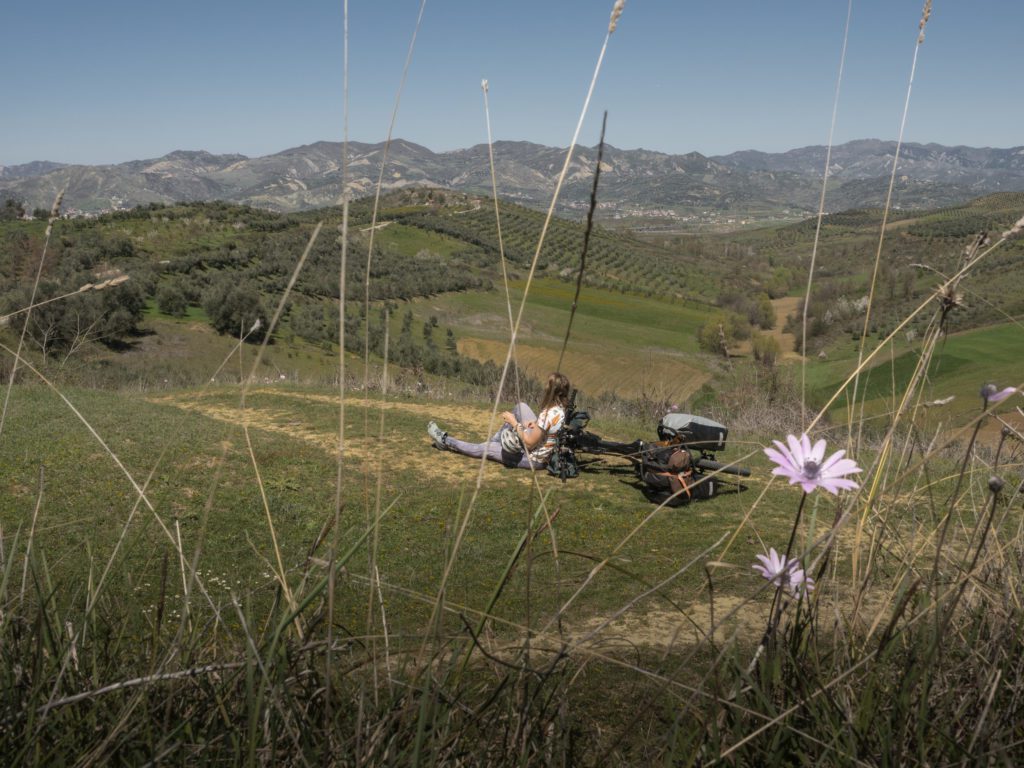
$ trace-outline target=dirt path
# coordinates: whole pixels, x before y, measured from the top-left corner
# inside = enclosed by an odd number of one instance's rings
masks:
[[[627,613],[610,623],[605,616],[596,616],[569,629],[570,640],[610,650],[620,646],[625,650],[641,645],[666,651],[688,646],[704,640],[712,619],[712,612],[706,599],[681,606],[683,611],[654,609]],[[740,596],[716,595],[713,615],[716,620],[715,640],[720,643],[734,634],[745,640],[752,640],[764,631],[765,607]],[[731,616],[727,621],[722,621],[725,616]]]
[[[783,331],[788,317],[798,311],[801,297],[784,297],[771,301],[775,314],[775,325],[770,331],[762,332],[775,339],[778,343],[781,351],[779,360],[800,360],[801,356],[795,352],[796,340],[796,335]],[[730,354],[752,355],[752,343],[749,339],[738,343],[735,348],[730,348]]]
[[[478,200],[474,202],[474,207],[466,210],[458,211],[453,212],[453,215],[459,215],[480,210],[481,206],[481,201]]]
[[[775,311],[775,326],[768,334],[777,340],[782,351],[782,360],[798,360],[802,357],[795,352],[796,338],[794,334],[787,333],[782,330],[785,326],[787,318],[798,311],[801,299],[797,297],[785,297],[771,301]]]
[[[464,432],[487,428],[490,416],[490,410],[470,405],[447,405],[439,403],[426,404],[402,402],[386,402],[386,409],[390,411],[400,411],[421,416],[424,421],[424,429],[428,420],[435,420],[443,426]],[[261,388],[252,390],[251,395],[268,395],[293,399],[309,402],[316,402],[337,405],[338,400],[336,396]],[[374,399],[348,397],[344,400],[347,406],[376,409],[380,407],[382,401]]]
[[[358,230],[360,232],[368,232],[372,230],[377,230],[382,229],[392,224],[394,221],[384,221],[372,226],[363,227]]]
[[[423,430],[413,435],[404,434],[367,438],[345,437],[345,459],[353,464],[353,472],[362,471],[361,465],[372,459],[381,459],[385,465],[402,466],[407,470],[459,484],[475,483],[480,467],[480,461],[449,452],[441,452],[432,448],[425,431],[427,421],[433,418],[444,427],[474,440],[483,440],[490,416],[490,410],[476,406],[427,403],[389,402],[385,408],[420,415],[423,420]],[[216,402],[204,402],[194,393],[148,397],[147,402],[176,408],[240,428],[247,423],[251,429],[274,436],[281,436],[300,441],[316,447],[332,458],[337,455],[338,432],[316,429],[304,421],[300,415],[282,408],[250,403],[247,408]],[[507,469],[489,460],[484,467],[484,482],[532,483],[530,472]],[[338,400],[334,396],[260,388],[250,391],[251,398],[262,395],[335,405]],[[585,476],[572,480],[572,487],[601,497],[611,491],[605,486]],[[346,405],[363,408],[380,406],[380,401],[364,398],[346,398]],[[537,474],[542,486],[561,485],[557,479],[542,471]],[[209,397],[220,397],[223,393],[211,393]],[[255,437],[257,449],[261,440]]]

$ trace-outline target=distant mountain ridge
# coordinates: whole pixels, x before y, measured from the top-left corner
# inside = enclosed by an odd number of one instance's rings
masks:
[[[149,203],[220,199],[283,211],[301,210],[335,204],[341,194],[341,142],[317,142],[261,157],[178,150],[159,158],[99,166],[65,165],[43,161],[0,167],[0,196],[18,198],[31,207],[49,207],[58,190],[66,185],[65,209],[94,212]],[[606,145],[599,194],[603,217],[681,217],[708,210],[723,214],[761,215],[782,211],[794,218],[816,209],[826,153],[824,146],[810,146],[775,154],[749,150],[709,158],[696,152],[674,155],[644,149],[624,150]],[[901,149],[894,203],[906,209],[956,204],[989,192],[1024,190],[1024,147],[1001,149],[907,143]],[[491,185],[487,145],[439,153],[400,138],[389,145],[383,183],[386,190],[416,185],[488,195]],[[827,208],[877,207],[884,202],[896,142],[867,139],[833,147]],[[547,205],[566,150],[520,141],[499,141],[493,145],[499,195],[534,207]],[[575,152],[561,199],[561,212],[583,211],[589,196],[597,149],[580,146]],[[355,195],[371,193],[380,177],[384,144],[350,143],[349,175]]]

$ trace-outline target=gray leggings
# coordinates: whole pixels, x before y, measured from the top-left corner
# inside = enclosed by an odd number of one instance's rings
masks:
[[[482,443],[469,443],[455,438],[449,435],[446,442],[448,447],[453,451],[476,458],[480,458],[485,455],[490,460],[502,463],[506,466],[528,469],[531,467],[531,462],[526,453],[510,453],[504,450],[500,441],[502,431],[512,429],[507,423],[486,442]],[[537,417],[529,406],[524,403],[518,403],[512,410],[518,422],[524,424],[530,421],[536,421]],[[540,468],[545,465],[534,462],[533,467]]]

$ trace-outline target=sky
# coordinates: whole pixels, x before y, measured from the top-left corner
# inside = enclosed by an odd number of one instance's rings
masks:
[[[91,164],[153,158],[181,149],[260,156],[311,142],[343,139],[343,0],[280,2],[264,0],[177,0],[173,3],[56,0],[46,3],[6,3],[0,33],[0,136],[0,166],[39,160]],[[773,152],[828,141],[848,0],[705,1],[627,0],[617,31],[612,34],[580,142],[597,144],[602,110],[609,112],[607,141],[618,148],[715,155],[749,148]],[[392,135],[443,152],[487,141],[481,80],[487,78],[494,140],[523,140],[564,147],[570,142],[608,25],[613,0],[427,0]],[[1003,147],[1024,145],[1024,100],[1019,98],[1024,62],[1024,4],[1014,0],[936,0],[917,63],[905,135],[907,141]],[[853,0],[848,48],[837,116],[835,142],[861,138],[895,139],[898,135],[922,8],[921,0]],[[349,138],[374,143],[386,137],[421,0],[349,0]]]

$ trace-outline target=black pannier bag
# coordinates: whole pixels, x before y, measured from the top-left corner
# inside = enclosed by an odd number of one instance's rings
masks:
[[[577,477],[580,474],[574,450],[560,442],[556,442],[556,446],[549,458],[547,469],[549,473],[564,480]]]
[[[644,446],[638,473],[644,485],[644,493],[650,501],[672,507],[684,506],[694,500],[707,499],[712,497],[716,490],[717,479],[694,471],[693,458],[688,449],[677,445],[661,446]]]
[[[684,443],[691,448],[710,453],[714,453],[725,449],[728,433],[727,427],[713,420],[689,414],[679,413],[669,413],[664,416],[659,423],[657,431],[660,440],[664,441]]]

